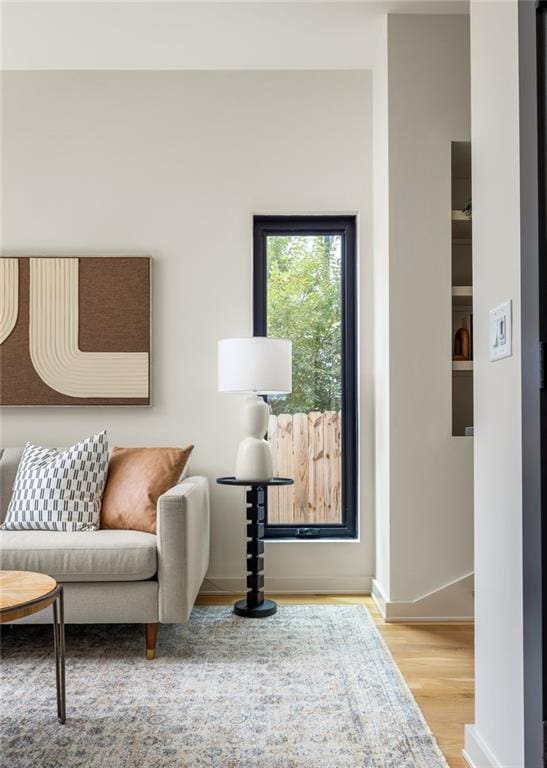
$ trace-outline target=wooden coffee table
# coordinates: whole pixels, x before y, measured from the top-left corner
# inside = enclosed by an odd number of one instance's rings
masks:
[[[65,723],[66,716],[65,677],[65,648],[63,587],[52,578],[40,573],[21,571],[0,571],[0,624],[14,621],[38,612],[53,605],[53,629],[55,656],[56,674],[57,708],[58,719],[60,723]]]

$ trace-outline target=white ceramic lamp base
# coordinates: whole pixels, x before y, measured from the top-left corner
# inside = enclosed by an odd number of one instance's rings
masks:
[[[268,428],[269,409],[266,402],[255,395],[247,396],[241,414],[243,428],[245,436],[239,444],[236,462],[235,476],[237,480],[252,482],[269,482],[273,477],[273,464],[270,446],[264,438]]]

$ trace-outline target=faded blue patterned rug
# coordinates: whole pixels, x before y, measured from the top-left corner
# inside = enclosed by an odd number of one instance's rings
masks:
[[[186,626],[161,626],[156,661],[145,661],[143,628],[133,625],[67,626],[67,721],[64,726],[57,724],[51,627],[20,625],[2,632],[1,751],[1,768],[445,768],[447,764],[365,607],[354,605],[281,606],[275,616],[261,620],[235,617],[228,607],[196,607]]]

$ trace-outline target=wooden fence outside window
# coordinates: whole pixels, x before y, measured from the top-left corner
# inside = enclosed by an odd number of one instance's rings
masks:
[[[275,475],[294,478],[294,485],[280,488],[270,488],[268,496],[268,523],[273,524],[291,524],[312,525],[330,523],[338,524],[342,522],[341,511],[341,413],[334,411],[270,415],[268,437],[272,450]]]

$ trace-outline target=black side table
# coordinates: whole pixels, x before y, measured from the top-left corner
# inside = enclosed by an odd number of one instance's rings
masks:
[[[264,598],[264,542],[265,502],[268,486],[281,486],[293,484],[293,480],[288,478],[274,478],[270,481],[256,483],[237,480],[234,476],[217,478],[217,484],[236,486],[244,486],[249,488],[246,493],[247,539],[246,549],[247,557],[247,598],[234,603],[234,613],[241,616],[257,618],[270,616],[277,612],[277,604],[273,601]]]

